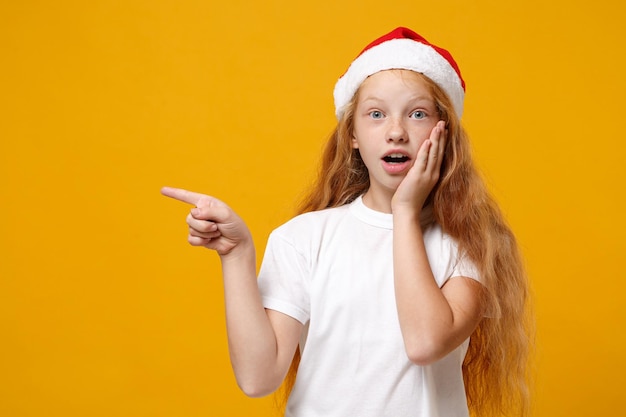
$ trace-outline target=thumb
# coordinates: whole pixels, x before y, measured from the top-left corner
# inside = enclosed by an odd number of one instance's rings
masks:
[[[207,196],[203,196],[198,201],[196,207],[191,210],[191,216],[198,220],[206,220],[221,223],[227,222],[231,218],[232,211],[228,206],[216,198]]]

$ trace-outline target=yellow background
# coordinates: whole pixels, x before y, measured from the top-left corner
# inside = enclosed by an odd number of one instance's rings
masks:
[[[464,122],[473,140],[476,158],[518,237],[526,257],[537,304],[537,381],[533,400],[535,416],[626,416],[624,397],[626,363],[624,242],[625,230],[624,46],[626,13],[618,1],[466,1],[421,2],[324,0],[302,3],[283,0],[256,1],[62,1],[4,1],[0,7],[0,190],[0,415],[9,417],[58,416],[272,416],[272,398],[250,400],[238,391],[228,364],[219,263],[216,254],[187,246],[184,219],[189,207],[158,195],[161,185],[184,187],[222,197],[248,221],[261,255],[269,232],[292,215],[296,199],[312,178],[320,150],[334,124],[332,90],[335,80],[367,42],[399,25],[409,26],[454,53],[468,85]]]

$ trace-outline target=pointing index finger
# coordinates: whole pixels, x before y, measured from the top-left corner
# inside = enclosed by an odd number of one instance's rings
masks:
[[[168,187],[163,187],[161,190],[161,194],[168,197],[196,206],[198,202],[204,195],[183,189]]]

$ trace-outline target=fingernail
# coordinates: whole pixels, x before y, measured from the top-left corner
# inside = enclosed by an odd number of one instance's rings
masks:
[[[199,209],[197,208],[193,208],[191,211],[191,215],[195,217],[199,215],[200,213]]]

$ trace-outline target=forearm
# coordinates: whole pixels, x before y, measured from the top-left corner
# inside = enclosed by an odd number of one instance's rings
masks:
[[[396,299],[399,319],[407,353],[413,362],[420,364],[429,363],[442,357],[454,348],[460,341],[454,339],[454,313],[448,301],[439,287],[433,275],[426,252],[422,231],[419,221],[419,216],[411,213],[394,213],[394,229],[393,256]]]
[[[280,385],[283,377],[278,365],[278,353],[275,333],[262,303],[257,283],[255,253],[254,248],[251,243],[248,248],[241,248],[237,251],[221,257],[224,283],[227,332],[231,362],[238,384],[247,395],[256,396],[268,394]]]

